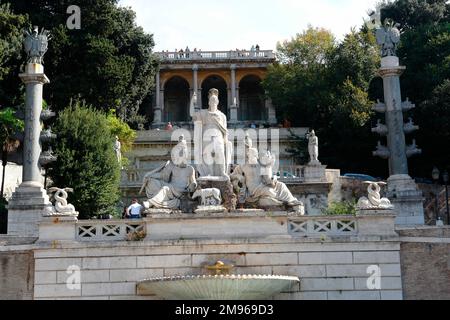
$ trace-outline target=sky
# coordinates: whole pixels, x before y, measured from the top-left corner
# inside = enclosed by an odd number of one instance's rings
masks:
[[[309,23],[315,27],[323,27],[333,32],[338,39],[342,39],[344,35],[350,31],[351,27],[360,27],[367,15],[368,9],[374,9],[378,0],[220,0],[119,0],[122,6],[132,7],[137,16],[137,24],[143,27],[146,32],[154,34],[156,44],[155,51],[185,49],[187,45],[191,50],[197,48],[203,51],[227,51],[233,49],[249,49],[253,45],[259,44],[261,50],[274,50],[278,41],[287,40],[306,29]]]

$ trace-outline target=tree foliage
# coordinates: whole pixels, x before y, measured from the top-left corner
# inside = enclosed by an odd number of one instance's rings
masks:
[[[135,13],[130,8],[120,7],[117,0],[69,0],[11,0],[11,7],[16,13],[27,14],[33,24],[50,30],[53,35],[45,59],[46,73],[51,80],[44,93],[46,100],[57,111],[64,109],[72,99],[80,99],[100,110],[107,111],[116,109],[121,118],[135,125],[143,120],[138,113],[140,107],[145,98],[150,94],[154,84],[154,75],[157,64],[152,51],[154,45],[153,36],[145,33],[135,22]],[[78,5],[81,10],[81,30],[69,30],[66,25],[69,16],[66,12],[69,5]]]
[[[337,42],[331,32],[321,29],[309,27],[309,29],[291,40],[278,46],[279,56],[279,62],[269,69],[268,75],[263,84],[274,103],[278,108],[278,114],[290,119],[294,125],[314,128],[321,139],[321,159],[330,166],[337,167],[345,171],[358,170],[367,166],[367,159],[373,146],[367,146],[367,140],[371,141],[370,128],[371,110],[372,102],[369,97],[368,91],[370,83],[376,72],[379,59],[374,36],[368,29],[352,30],[341,42]],[[358,154],[353,153],[355,144],[365,146],[359,149],[364,153]],[[304,163],[304,156],[295,157]],[[301,150],[298,146],[292,150]],[[360,160],[364,165],[358,164]]]
[[[13,106],[20,103],[23,90],[23,87],[19,78],[19,66],[23,57],[21,53],[23,37],[23,29],[28,26],[28,21],[27,16],[13,13],[9,4],[0,0],[0,106]]]
[[[90,218],[100,214],[113,213],[119,196],[120,167],[117,161],[113,148],[113,135],[110,129],[107,115],[79,103],[75,103],[60,113],[55,127],[58,137],[55,151],[58,158],[54,165],[49,169],[48,174],[56,187],[70,187],[74,189],[74,193],[70,195],[69,199],[80,213],[80,218]]]

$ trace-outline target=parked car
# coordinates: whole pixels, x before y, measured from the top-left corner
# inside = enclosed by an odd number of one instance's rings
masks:
[[[348,174],[344,174],[344,177],[350,178],[363,181],[377,182],[380,181],[380,180],[373,177],[365,174],[347,173]]]

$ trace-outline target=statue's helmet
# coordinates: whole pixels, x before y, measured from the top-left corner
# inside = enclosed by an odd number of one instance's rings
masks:
[[[38,26],[33,26],[33,33],[34,35],[38,35],[39,31],[39,30]]]
[[[209,92],[208,97],[211,98],[213,96],[219,97],[219,90],[214,88],[210,89]]]

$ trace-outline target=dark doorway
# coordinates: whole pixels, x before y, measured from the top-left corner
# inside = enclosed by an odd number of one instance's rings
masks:
[[[240,103],[239,110],[239,120],[244,121],[260,121],[267,120],[266,110],[265,105],[264,90],[261,84],[261,80],[258,76],[250,75],[245,77],[240,81],[239,88]]]
[[[188,81],[180,77],[176,76],[167,81],[165,85],[164,92],[164,118],[165,122],[185,122],[189,121],[188,116],[189,112],[190,94],[190,87]]]
[[[227,86],[226,82],[223,78],[219,76],[213,75],[205,79],[202,84],[202,109],[208,109],[208,94],[210,89],[215,88],[219,90],[219,110],[223,112],[229,118],[228,111],[228,97]]]

